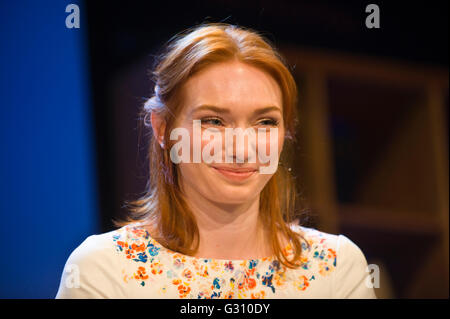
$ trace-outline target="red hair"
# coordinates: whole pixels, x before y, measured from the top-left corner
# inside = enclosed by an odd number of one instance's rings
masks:
[[[155,87],[154,95],[146,102],[143,111],[143,121],[148,127],[151,112],[157,112],[164,120],[166,125],[164,141],[170,141],[169,134],[182,107],[180,89],[190,76],[214,63],[235,60],[257,67],[273,77],[281,89],[283,101],[283,119],[286,129],[286,137],[292,143],[295,138],[297,107],[297,86],[284,60],[267,39],[253,30],[223,23],[208,23],[186,30],[170,40],[164,53],[160,55],[153,72]],[[170,146],[161,149],[155,136],[151,136],[148,152],[150,176],[145,194],[139,199],[128,203],[131,213],[128,220],[117,224],[122,225],[136,221],[148,222],[153,227],[151,235],[164,246],[174,251],[192,255],[197,251],[199,242],[199,231],[193,215],[181,190],[177,165],[170,161]],[[293,178],[287,169],[283,158],[289,151],[289,142],[282,151],[279,168],[265,186],[260,195],[260,212],[259,217],[263,225],[268,225],[271,238],[271,245],[277,259],[284,265],[290,268],[298,267],[302,249],[300,238],[301,234],[296,233],[289,226],[302,211],[295,211],[299,203]],[[283,248],[278,233],[290,240],[293,251],[293,259],[288,259],[283,252]]]

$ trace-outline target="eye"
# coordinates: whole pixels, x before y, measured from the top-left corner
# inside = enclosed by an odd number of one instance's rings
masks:
[[[258,122],[258,124],[265,126],[278,126],[279,122],[278,120],[270,118],[266,119],[264,119]]]
[[[223,126],[223,123],[221,119],[215,117],[213,118],[205,118],[201,119],[201,124],[204,125],[222,126]]]

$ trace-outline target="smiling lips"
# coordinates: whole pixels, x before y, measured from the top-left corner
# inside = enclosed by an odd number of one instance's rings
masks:
[[[253,168],[249,168],[227,167],[213,166],[211,167],[224,176],[228,179],[234,181],[243,181],[255,174],[255,173],[259,169]]]

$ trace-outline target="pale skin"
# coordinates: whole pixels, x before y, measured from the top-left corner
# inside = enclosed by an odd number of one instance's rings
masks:
[[[199,228],[200,242],[196,257],[233,260],[254,259],[273,256],[267,230],[258,220],[260,193],[272,175],[256,173],[244,181],[234,181],[225,177],[214,168],[214,164],[208,164],[203,163],[178,163],[181,179],[181,185]],[[276,81],[269,75],[256,67],[237,61],[228,61],[211,65],[188,79],[182,88],[183,108],[177,119],[176,127],[184,127],[192,133],[193,120],[202,120],[202,128],[216,128],[223,131],[225,127],[258,128],[278,127],[278,155],[282,151],[285,135],[282,107],[282,93]],[[152,113],[151,121],[155,136],[159,137],[158,141],[163,145],[162,136],[164,136],[165,123],[157,114]],[[257,168],[261,163],[248,164],[247,159],[247,149],[244,149],[245,163],[225,164],[232,168],[246,167]],[[202,147],[210,141],[201,139]],[[286,239],[282,238],[283,248],[287,243]],[[215,108],[204,107],[213,105]],[[267,149],[271,146],[266,144]]]

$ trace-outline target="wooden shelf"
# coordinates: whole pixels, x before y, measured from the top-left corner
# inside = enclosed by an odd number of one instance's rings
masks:
[[[448,297],[449,240],[448,161],[448,123],[445,116],[448,112],[448,69],[403,63],[315,50],[289,47],[281,49],[289,64],[293,67],[299,90],[301,156],[297,158],[297,171],[301,172],[301,188],[305,189],[314,212],[318,213],[317,225],[320,230],[331,233],[343,233],[354,240],[367,256],[384,262],[392,271],[390,275],[395,283],[396,297],[407,298]],[[440,269],[433,274],[423,270],[433,268]]]
[[[433,212],[389,211],[391,210],[386,209],[347,204],[340,204],[338,212],[339,216],[339,221],[341,228],[349,226],[363,228],[369,230],[381,230],[416,233],[415,234],[431,235],[439,233],[441,229],[439,224],[433,216]]]

